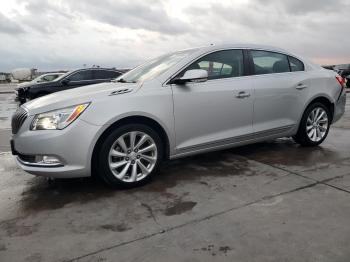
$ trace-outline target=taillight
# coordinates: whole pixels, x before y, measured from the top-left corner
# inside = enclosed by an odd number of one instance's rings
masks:
[[[339,75],[337,75],[336,78],[338,82],[341,86],[343,88],[345,88],[346,84],[346,82],[345,78],[344,78]]]

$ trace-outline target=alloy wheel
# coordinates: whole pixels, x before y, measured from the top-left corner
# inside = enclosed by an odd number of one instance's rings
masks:
[[[108,157],[109,159],[109,167],[114,176],[118,179],[124,182],[135,182],[140,181],[147,177],[151,173],[155,166],[157,161],[157,146],[153,139],[146,133],[139,131],[132,131],[122,135],[115,141],[110,149]]]
[[[306,132],[310,140],[314,142],[318,142],[322,140],[325,136],[327,132],[328,126],[328,117],[327,113],[324,109],[320,107],[315,107],[310,113],[307,119],[306,128]]]

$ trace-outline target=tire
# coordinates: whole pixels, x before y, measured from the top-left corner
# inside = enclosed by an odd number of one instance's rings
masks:
[[[98,157],[98,174],[103,181],[112,187],[125,188],[131,188],[143,185],[151,180],[153,176],[157,173],[164,153],[162,140],[158,134],[150,127],[142,124],[127,124],[116,129],[109,133],[102,143],[100,149]],[[131,143],[132,139],[134,142],[132,147]]]
[[[298,143],[303,146],[317,146],[321,144],[326,138],[328,134],[330,128],[331,122],[331,117],[330,110],[322,103],[317,102],[310,105],[305,111],[301,120],[297,134],[293,137],[294,141]]]

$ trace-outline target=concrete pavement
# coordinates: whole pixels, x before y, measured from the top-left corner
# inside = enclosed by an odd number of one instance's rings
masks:
[[[17,86],[18,85],[14,83],[10,83],[8,84],[0,84],[0,94],[11,94],[15,91],[14,90]]]
[[[288,138],[171,161],[163,165],[160,175],[148,185],[136,189],[113,191],[94,179],[59,180],[52,184],[47,183],[46,179],[29,175],[17,168],[9,152],[0,152],[0,261],[260,261],[350,261],[349,245],[350,239],[350,133],[349,122],[350,110],[348,106],[346,116],[333,128],[324,144],[316,148],[301,148]],[[4,119],[4,125],[10,123]]]

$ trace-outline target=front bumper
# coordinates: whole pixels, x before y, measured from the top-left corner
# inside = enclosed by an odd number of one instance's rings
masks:
[[[97,139],[101,126],[92,125],[82,120],[78,119],[68,127],[62,130],[47,130],[33,131],[29,130],[30,123],[32,122],[33,116],[26,119],[18,133],[13,136],[12,141],[12,150],[16,157],[18,166],[27,172],[36,175],[59,178],[87,177],[91,175],[91,160],[93,148]],[[52,156],[60,160],[60,164],[54,165],[50,165],[34,162],[35,156],[44,156]]]
[[[25,103],[27,99],[26,98],[26,90],[23,89],[25,88],[17,88],[17,90],[16,88],[14,92],[15,94],[15,101],[20,102],[21,104]]]

